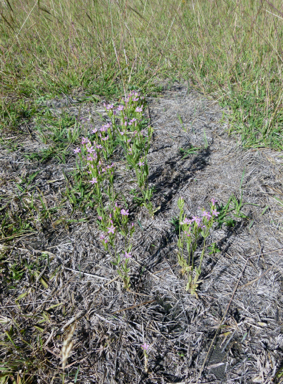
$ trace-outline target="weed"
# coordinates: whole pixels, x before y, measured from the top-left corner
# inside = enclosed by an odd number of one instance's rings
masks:
[[[134,200],[147,207],[150,213],[154,214],[151,201],[153,189],[148,187],[148,173],[147,156],[153,131],[150,126],[146,126],[147,120],[143,119],[144,98],[137,92],[131,92],[115,109],[113,104],[104,105],[110,121],[99,129],[93,128],[91,138],[86,137],[82,138],[81,146],[73,150],[77,155],[77,167],[72,188],[67,187],[66,194],[74,207],[79,206],[91,206],[96,208],[98,216],[98,224],[103,233],[101,237],[101,241],[106,250],[113,249],[113,264],[117,267],[117,271],[124,283],[125,288],[129,289],[130,284],[128,264],[130,257],[131,246],[129,242],[134,232],[133,224],[129,225],[128,220],[129,211],[121,208],[117,201],[119,195],[114,188],[115,166],[110,160],[117,145],[121,145],[129,170],[134,170],[139,190],[139,197],[134,190]],[[123,257],[124,261],[121,261],[121,256],[116,251],[115,241],[118,231],[125,239],[125,253]],[[90,191],[86,193],[86,183]],[[121,194],[120,198],[126,200]]]
[[[193,147],[192,145],[192,147],[184,149],[182,148],[180,148],[180,153],[183,154],[182,160],[183,159],[184,159],[191,155],[193,155],[197,153],[198,153],[198,152],[200,148],[196,147]]]
[[[178,262],[182,269],[181,273],[187,275],[187,281],[186,290],[192,294],[197,296],[197,288],[200,283],[199,278],[201,274],[201,270],[203,259],[206,249],[206,240],[209,235],[215,219],[220,214],[216,209],[216,202],[213,198],[212,201],[210,212],[203,210],[202,217],[194,216],[191,220],[187,219],[184,213],[184,200],[180,197],[178,201],[179,213],[179,219],[178,223],[179,227],[178,248]],[[199,242],[202,241],[202,246],[203,248],[199,260],[198,267],[195,266],[195,255]],[[184,247],[186,244],[187,256],[184,255]]]

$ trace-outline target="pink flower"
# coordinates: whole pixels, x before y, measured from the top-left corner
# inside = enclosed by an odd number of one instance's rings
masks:
[[[124,257],[127,259],[132,258],[132,255],[129,253],[125,252]]]
[[[108,239],[107,238],[106,239],[104,235],[100,235],[100,239],[103,241],[105,245],[108,243]]]
[[[184,221],[180,223],[182,225],[189,224],[192,222],[186,218],[184,218]]]
[[[201,225],[201,218],[197,217],[193,217],[191,221],[191,222],[195,222],[199,228]]]
[[[76,148],[74,151],[74,153],[80,153],[81,151],[81,149],[80,148]]]
[[[141,344],[141,348],[146,352],[148,352],[148,351],[150,347],[150,345],[145,343],[142,345]]]
[[[139,100],[139,98],[137,97],[136,98],[132,98],[132,100],[135,102]]]
[[[217,201],[216,199],[212,198],[211,201],[213,205],[215,205]]]
[[[119,105],[117,109],[119,111],[123,111],[124,110],[124,106],[123,105]]]
[[[202,214],[204,216],[202,217],[206,217],[208,220],[213,216],[209,215],[211,214],[205,211],[204,210]]]
[[[143,107],[138,107],[134,110],[137,112],[142,112]]]
[[[121,215],[126,216],[130,215],[129,214],[129,212],[127,209],[127,211],[123,209],[121,211]]]
[[[110,104],[106,106],[107,111],[108,110],[112,110],[114,107],[114,105],[112,104]]]
[[[213,210],[212,213],[212,215],[217,217],[219,214],[220,213],[215,210]]]
[[[93,147],[92,145],[91,147],[87,147],[87,152],[90,153],[95,152],[94,148]]]
[[[138,165],[140,166],[140,167],[144,165],[144,162],[139,161]]]
[[[89,141],[89,139],[84,137],[82,139],[82,144],[87,144]]]
[[[98,218],[101,222],[102,221],[102,217],[100,216],[98,216]],[[102,236],[103,236],[103,235],[102,234]]]
[[[112,224],[112,226],[107,228],[108,230],[109,235],[110,233],[114,234],[115,230],[115,228]]]
[[[98,132],[98,130],[96,128],[92,130],[92,134],[93,132],[94,134]]]
[[[97,178],[93,178],[90,182],[90,183],[95,184],[97,183]]]
[[[191,233],[186,231],[184,231],[185,235],[188,237],[192,236],[191,235]]]
[[[100,145],[96,145],[97,150],[98,149],[102,149],[103,147]]]

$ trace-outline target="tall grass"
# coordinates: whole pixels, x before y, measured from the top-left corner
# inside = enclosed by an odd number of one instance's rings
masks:
[[[24,107],[19,107],[15,100],[26,98],[35,100],[41,96],[69,93],[72,89],[81,87],[88,93],[100,94],[108,97],[121,94],[135,86],[145,92],[156,90],[155,79],[189,80],[190,85],[215,98],[224,105],[230,108],[231,132],[241,133],[243,145],[256,147],[267,146],[282,150],[282,75],[283,9],[281,0],[217,0],[14,0],[2,0],[0,4],[1,14],[1,41],[0,45],[1,59],[1,90],[3,114],[2,123],[9,121],[11,126],[16,126]]]

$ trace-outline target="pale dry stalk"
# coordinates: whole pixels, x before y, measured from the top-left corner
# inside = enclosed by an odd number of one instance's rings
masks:
[[[73,323],[70,327],[62,346],[61,357],[63,371],[65,369],[67,361],[73,346],[73,341],[71,340],[75,331],[76,325],[76,323]]]

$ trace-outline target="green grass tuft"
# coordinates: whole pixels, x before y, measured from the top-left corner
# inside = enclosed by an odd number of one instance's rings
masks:
[[[282,150],[282,46],[283,38],[281,1],[276,0],[272,2],[248,0],[237,2],[231,0],[193,1],[183,0],[178,2],[174,0],[143,2],[137,0],[113,2],[91,1],[46,0],[36,3],[30,0],[24,2],[17,0],[3,8],[1,28],[1,46],[2,54],[0,78],[1,82],[2,127],[17,127],[22,119],[26,119],[37,113],[34,101],[42,97],[68,94],[75,88],[83,89],[86,97],[95,94],[108,98],[120,95],[136,87],[144,93],[151,93],[161,91],[155,79],[188,80],[191,86],[218,99],[222,105],[230,108],[230,132],[240,134],[244,145],[248,147],[269,147]]]

